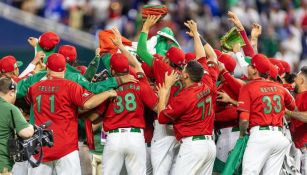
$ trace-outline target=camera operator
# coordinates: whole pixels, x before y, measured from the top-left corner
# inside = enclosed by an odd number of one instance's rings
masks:
[[[20,111],[17,107],[13,105],[16,99],[16,84],[9,78],[4,77],[0,79],[0,175],[6,175],[11,174],[10,172],[12,168],[13,164],[9,157],[8,150],[8,140],[13,137],[14,133],[14,128],[17,134],[22,138],[28,138],[32,136],[34,132],[33,126],[27,123],[27,122]],[[15,128],[13,127],[15,123]]]

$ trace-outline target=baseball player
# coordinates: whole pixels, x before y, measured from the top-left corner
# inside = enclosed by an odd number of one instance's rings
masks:
[[[150,67],[157,85],[164,83],[165,72],[169,72],[169,73],[173,70],[178,70],[184,63],[185,53],[184,55],[183,51],[176,47],[171,47],[167,52],[165,58],[157,54],[152,56],[147,50],[147,42],[148,33],[151,27],[159,20],[159,16],[157,17],[153,16],[149,16],[145,22],[142,29],[139,40],[137,49],[137,53],[146,64]],[[175,153],[175,148],[178,144],[174,135],[171,125],[161,125],[156,119],[154,124],[155,128],[153,137],[151,145],[151,160],[153,168],[153,174],[158,175],[168,175],[170,171],[172,166]],[[170,97],[177,95],[182,88],[182,83],[179,81],[172,87]]]
[[[177,140],[181,142],[180,148],[172,174],[177,175],[199,174],[208,175],[212,173],[213,166],[216,153],[215,144],[212,137],[213,128],[214,112],[212,102],[212,97],[214,97],[215,89],[213,89],[202,81],[204,70],[201,64],[196,61],[190,61],[184,69],[182,75],[182,77],[185,87],[178,95],[170,100],[169,105],[167,105],[168,98],[167,94],[170,92],[170,88],[177,79],[175,73],[168,76],[166,74],[165,82],[165,86],[161,87],[159,91],[158,118],[159,122],[163,124],[171,122],[174,124],[175,133]],[[208,75],[203,78],[211,79]]]
[[[258,174],[261,172],[265,175],[279,174],[287,149],[290,143],[288,139],[282,134],[283,116],[286,108],[293,111],[295,107],[295,101],[289,92],[279,84],[268,80],[271,64],[265,56],[261,54],[257,54],[252,57],[251,63],[248,67],[248,77],[251,81],[241,88],[238,103],[238,111],[240,111],[240,136],[243,137],[248,129],[250,130],[250,135],[244,155],[243,160],[243,174],[251,175],[252,174]]]
[[[81,86],[74,82],[64,79],[66,61],[63,55],[59,54],[52,54],[48,57],[47,64],[47,79],[40,81],[29,88],[28,97],[29,102],[33,104],[33,107],[35,119],[35,124],[39,125],[51,119],[52,124],[49,128],[53,130],[54,136],[54,146],[50,148],[46,147],[43,148],[44,155],[42,161],[43,162],[38,168],[29,168],[29,174],[35,175],[46,174],[55,174],[53,173],[72,175],[81,174],[80,162],[78,152],[78,142],[77,121],[78,107],[85,109],[92,109],[110,97],[116,97],[116,91],[109,91],[94,95],[90,92],[82,88]]]
[[[159,92],[158,119],[161,124],[172,122],[174,126],[175,135],[177,140],[181,142],[180,148],[172,174],[176,175],[185,174],[211,174],[216,153],[216,150],[214,142],[212,138],[214,115],[214,104],[216,96],[216,88],[215,84],[217,79],[218,72],[217,65],[217,60],[206,60],[205,56],[206,54],[201,42],[197,29],[197,24],[193,21],[188,21],[184,24],[192,31],[189,32],[193,33],[195,46],[195,52],[197,56],[201,57],[199,62],[195,60],[189,61],[182,72],[181,79],[184,85],[183,90],[179,92],[177,96],[172,98],[169,101],[169,94],[172,86],[178,79],[174,70],[170,76],[166,74],[164,86],[160,87]]]
[[[217,88],[219,95],[217,101],[216,113],[215,118],[215,128],[219,134],[217,142],[217,159],[214,168],[215,172],[222,172],[230,151],[232,150],[236,142],[239,137],[239,127],[237,110],[237,106],[232,104],[225,101],[223,94],[226,93],[230,96],[230,98],[236,101],[238,100],[239,92],[242,86],[242,82],[233,77],[230,73],[233,73],[236,66],[236,62],[234,58],[227,54],[223,54],[217,59],[221,62],[226,66],[220,70],[220,78],[221,82]]]
[[[292,135],[296,148],[300,149],[302,153],[301,162],[301,172],[303,175],[307,175],[307,167],[306,169],[307,163],[307,149],[306,151],[307,145],[307,124],[292,117],[291,122],[291,128],[290,128]],[[298,94],[296,96],[295,101],[296,99],[296,104],[298,111],[307,111],[307,100],[306,102],[307,94],[307,66],[303,66],[305,67],[302,67],[300,72],[298,73],[296,78],[295,79],[295,90]],[[299,116],[302,114],[296,114],[299,112],[292,112],[290,111],[288,112],[290,116]]]
[[[137,175],[146,175],[146,149],[144,137],[144,131],[145,123],[143,115],[144,115],[144,107],[146,106],[152,110],[154,109],[157,103],[157,97],[156,95],[149,85],[140,65],[136,67],[137,77],[140,82],[132,83],[128,83],[121,86],[116,90],[118,95],[117,99],[113,101],[108,101],[106,105],[102,105],[99,110],[100,114],[104,114],[103,121],[103,128],[107,133],[107,137],[103,154],[103,174],[108,175],[118,175],[122,168],[124,161],[125,163],[128,174]],[[129,66],[127,58],[124,54],[118,54],[113,55],[110,60],[111,71],[113,76],[116,76],[129,73]]]

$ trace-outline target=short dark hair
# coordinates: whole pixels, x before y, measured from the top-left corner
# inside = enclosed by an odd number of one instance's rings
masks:
[[[10,90],[14,90],[16,89],[16,85],[12,80],[12,79],[6,77],[2,77],[1,79],[0,77],[0,92],[4,93],[2,94],[7,94]]]
[[[296,79],[296,74],[292,73],[287,73],[289,72],[285,73],[285,74],[284,78],[286,82],[290,84],[294,83],[295,77]]]
[[[204,74],[204,69],[201,64],[197,61],[195,60],[191,60],[193,61],[189,61],[186,66],[186,71],[189,75],[190,79],[194,82],[198,82],[201,81],[202,78]]]
[[[259,76],[266,79],[269,78],[269,74],[267,73],[260,73],[259,71]]]
[[[300,70],[302,74],[304,74],[305,77],[307,77],[307,66],[303,66]]]

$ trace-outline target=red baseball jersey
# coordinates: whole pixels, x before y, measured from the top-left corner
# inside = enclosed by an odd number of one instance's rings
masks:
[[[252,128],[254,126],[276,126],[283,127],[283,118],[285,111],[285,107],[292,111],[295,107],[295,103],[294,99],[288,91],[281,85],[272,81],[262,79],[258,79],[249,82],[241,88],[238,103],[238,111],[245,111],[250,113],[249,122],[249,128]]]
[[[215,121],[215,128],[218,129],[230,127],[234,127],[238,126],[239,120],[239,116],[237,111],[237,107],[229,103],[217,102],[216,112]],[[217,91],[224,92],[228,94],[231,98],[237,101],[239,96],[239,91],[243,84],[237,79],[230,75],[230,73],[226,71],[221,72],[221,73],[225,80],[221,82],[222,83],[218,86]]]
[[[39,125],[51,119],[52,123],[49,128],[53,130],[54,136],[54,146],[50,148],[48,147],[43,147],[44,156],[43,157],[43,162],[46,162],[60,159],[62,157],[78,149],[78,107],[83,107],[84,103],[92,96],[92,93],[86,90],[76,83],[72,81],[60,78],[51,77],[48,79],[39,81],[29,88],[28,94],[27,98],[29,102],[33,104],[33,108],[35,119],[35,124]]]
[[[155,80],[157,85],[164,83],[165,78],[165,74],[167,71],[169,75],[174,69],[163,61],[163,57],[156,54],[154,56],[152,69]],[[176,96],[183,87],[183,85],[181,81],[177,81],[172,87],[170,93],[170,98]],[[175,70],[179,73],[182,73],[178,70]]]
[[[304,147],[307,143],[307,124],[293,118],[291,120],[291,127],[292,137],[296,147],[299,148],[300,148]],[[296,105],[299,111],[307,111],[307,91],[297,94],[295,99],[296,101]]]
[[[211,77],[217,77],[218,73],[217,68],[215,63],[215,66],[210,67],[204,71],[212,73],[211,76],[207,73],[204,76],[203,80],[198,83],[194,83],[192,86],[182,89],[177,96],[169,100],[170,101],[168,105],[165,109],[161,111],[158,118],[159,122],[163,124],[167,123],[172,122],[174,126],[174,129],[177,140],[181,140],[181,138],[185,137],[203,135],[212,135],[214,118],[214,97],[216,97],[216,89],[207,85],[205,82],[212,82],[208,84],[215,84],[216,79]]]
[[[151,109],[155,107],[159,99],[150,86],[146,78],[143,74],[138,73],[137,79],[138,78],[139,82],[135,83],[127,83],[120,86],[118,88],[116,91],[118,95],[116,99],[112,101],[108,101],[107,104],[102,104],[98,110],[98,114],[104,114],[103,123],[103,127],[105,132],[119,128],[135,127],[138,128],[145,128],[144,114],[144,110],[145,106]]]

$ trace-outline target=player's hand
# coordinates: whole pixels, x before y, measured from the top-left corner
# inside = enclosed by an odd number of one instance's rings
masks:
[[[218,96],[217,97],[217,101],[219,102],[230,103],[232,99],[231,98],[228,94],[223,91],[222,92],[218,91],[217,92]]]
[[[143,25],[142,32],[148,33],[151,27],[155,24],[156,24],[159,19],[160,19],[161,15],[157,16],[153,15],[149,15]]]
[[[165,84],[163,83],[164,84],[159,84],[156,86],[158,97],[161,97],[163,94],[163,92],[165,88]]]
[[[46,56],[44,52],[42,51],[38,51],[40,52],[37,52],[34,58],[31,63],[35,65],[36,65],[41,61],[43,61],[43,58]]]
[[[34,37],[29,37],[27,41],[28,41],[28,42],[32,47],[36,47],[37,43],[38,43],[38,39]]]
[[[262,26],[261,25],[257,23],[253,23],[252,28],[251,34],[251,38],[257,38],[261,35],[262,31]]]
[[[237,16],[236,14],[231,11],[227,11],[229,12],[227,14],[229,18],[228,18],[231,22],[232,20],[232,22],[237,28],[238,29],[241,31],[245,29],[244,28],[241,22]]]
[[[197,23],[192,20],[190,20],[186,22],[185,21],[184,25],[189,28],[190,31],[189,32],[185,32],[190,36],[193,37],[199,35],[198,33],[197,24]]]
[[[101,56],[100,51],[101,53],[101,49],[100,48],[96,48],[95,53],[96,56],[100,57]]]
[[[165,87],[168,88],[169,88],[175,84],[175,82],[179,80],[179,75],[174,69],[170,74],[169,76],[167,71],[165,74]]]
[[[114,90],[111,90],[107,91],[109,94],[109,98],[112,98],[117,97],[117,92]]]
[[[225,68],[225,67],[224,63],[218,61],[218,66],[219,72],[222,72]]]
[[[114,39],[110,38],[114,45],[118,47],[121,46],[122,46],[122,40],[121,35],[117,28],[115,27],[114,27],[111,29],[114,34],[115,38]]]
[[[135,83],[139,81],[132,75],[128,74],[128,75],[119,76],[121,83],[122,84],[129,83],[127,82],[131,82]]]
[[[240,43],[235,43],[233,46],[233,52],[236,53],[240,52],[241,48],[241,47]]]

